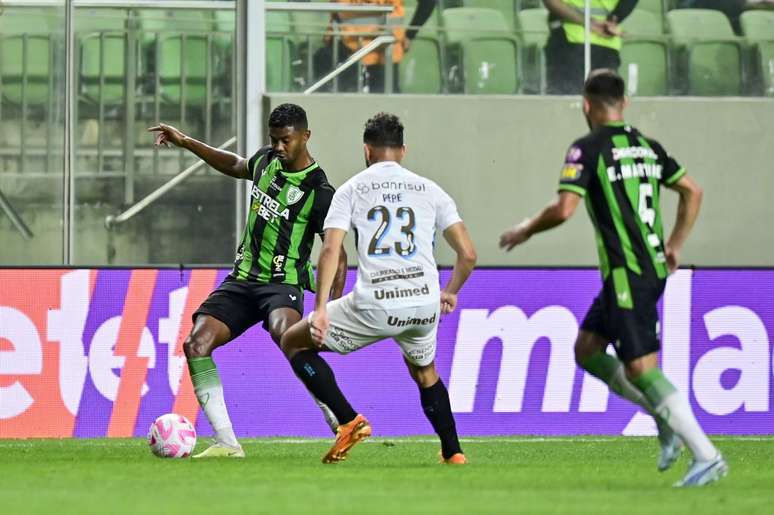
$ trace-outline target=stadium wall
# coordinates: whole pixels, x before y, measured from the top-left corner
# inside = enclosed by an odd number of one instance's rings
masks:
[[[597,265],[591,226],[585,213],[578,213],[565,227],[534,239],[508,256],[497,249],[497,241],[502,230],[539,210],[554,194],[563,159],[571,142],[587,132],[579,97],[467,96],[271,95],[267,100],[267,109],[287,101],[302,104],[308,111],[312,133],[311,150],[336,185],[363,168],[362,129],[366,119],[380,110],[399,114],[407,129],[406,138],[409,151],[405,163],[408,168],[438,181],[456,200],[478,248],[481,265]],[[774,204],[768,199],[774,188],[771,153],[774,148],[774,101],[767,99],[681,98],[635,98],[627,112],[627,120],[646,134],[660,141],[705,188],[705,200],[700,219],[683,255],[686,264],[732,266],[771,265],[774,252],[774,231],[764,229],[767,220],[774,219]],[[663,195],[664,219],[668,228],[675,215],[677,195]],[[453,258],[446,245],[439,245],[440,263],[453,264]]]
[[[173,410],[194,420],[201,435],[211,431],[194,397],[181,347],[191,327],[190,314],[229,271],[222,269],[4,269],[0,270],[0,438],[143,436],[156,416]],[[574,366],[572,348],[578,326],[601,283],[594,269],[488,269],[476,271],[465,288],[457,311],[441,319],[437,359],[439,372],[447,384],[461,435],[501,435],[654,434],[653,420],[607,392],[606,386]],[[772,336],[774,332],[774,270],[682,270],[669,279],[661,309],[663,347],[662,366],[672,381],[689,396],[700,423],[712,434],[774,434]],[[255,327],[215,354],[235,429],[241,436],[331,436],[318,410],[265,331]],[[421,412],[417,389],[408,377],[397,346],[388,340],[346,357],[329,356],[343,390],[357,409],[367,414],[378,436],[429,434],[433,431]],[[306,295],[306,309],[311,309],[312,295]],[[355,282],[351,271],[348,286]]]

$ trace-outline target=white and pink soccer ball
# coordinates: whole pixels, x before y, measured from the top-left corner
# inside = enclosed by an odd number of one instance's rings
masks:
[[[184,458],[189,456],[193,450],[195,446],[197,438],[195,428],[188,419],[183,416],[172,413],[159,416],[150,427],[148,434],[148,443],[153,454],[159,457],[168,458]]]

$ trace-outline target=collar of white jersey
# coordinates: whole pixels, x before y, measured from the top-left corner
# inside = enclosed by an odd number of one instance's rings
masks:
[[[373,169],[377,169],[395,167],[401,167],[401,166],[398,162],[394,161],[381,161],[371,165],[368,169],[370,170]]]

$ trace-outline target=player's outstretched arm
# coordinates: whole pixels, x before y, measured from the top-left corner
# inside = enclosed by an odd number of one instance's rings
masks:
[[[211,167],[231,177],[242,179],[251,179],[250,174],[247,168],[247,160],[236,154],[215,148],[188,136],[176,128],[162,123],[146,130],[156,133],[155,146],[164,145],[168,147],[170,143],[181,148],[185,148],[203,160]]]
[[[670,272],[676,271],[680,262],[680,254],[684,244],[698,216],[703,196],[703,190],[691,177],[684,175],[675,184],[668,186],[679,194],[679,200],[675,225],[668,239],[665,249],[665,254]]]
[[[452,312],[456,306],[458,293],[474,269],[477,259],[477,255],[473,243],[463,222],[458,222],[447,228],[443,233],[444,237],[455,252],[457,256],[453,269],[451,278],[441,293],[441,312],[445,314]]]
[[[561,191],[556,200],[550,203],[535,216],[527,219],[503,233],[500,238],[500,247],[509,252],[512,248],[525,242],[534,234],[548,230],[561,224],[571,217],[574,213],[580,201],[581,196],[573,192]]]

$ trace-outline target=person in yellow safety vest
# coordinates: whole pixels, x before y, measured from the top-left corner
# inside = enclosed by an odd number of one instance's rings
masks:
[[[542,0],[549,13],[549,25],[551,30],[545,50],[547,83],[547,94],[580,94],[584,81],[584,49],[585,35],[584,12],[586,0]],[[590,0],[590,16],[591,70],[603,68],[616,70],[620,67],[621,31],[619,25],[636,7],[637,0]]]
[[[386,18],[380,14],[343,12],[331,14],[331,34],[336,33],[340,34],[338,57],[338,63],[345,61],[349,56],[372,41],[376,36],[387,32],[385,25],[393,29],[389,31],[397,40],[392,46],[393,92],[399,92],[398,66],[420,26],[430,17],[437,0],[418,0],[417,8],[410,22],[413,29],[406,30],[404,0],[335,0],[335,3],[348,4],[367,4],[394,7],[392,11]],[[361,63],[364,69],[364,89],[372,93],[385,92],[385,83],[386,45],[362,57]],[[331,47],[335,38],[329,34],[325,39],[327,46],[320,54],[315,56],[315,68],[318,79],[324,70],[330,70],[333,59]],[[341,74],[339,80],[339,91],[356,91],[358,82],[357,67],[353,67]]]

